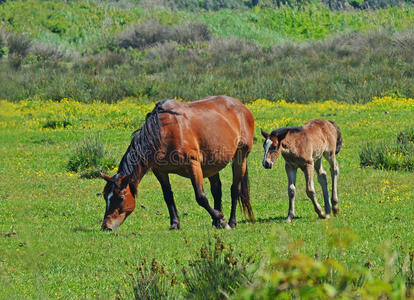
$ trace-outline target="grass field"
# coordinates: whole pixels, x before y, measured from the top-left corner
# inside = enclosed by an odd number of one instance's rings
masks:
[[[178,283],[182,281],[181,270],[206,241],[217,235],[228,245],[232,245],[237,253],[253,255],[258,261],[272,249],[281,257],[288,256],[284,246],[290,241],[302,240],[300,251],[312,256],[322,257],[328,255],[349,266],[369,265],[376,276],[384,274],[384,254],[389,253],[406,253],[414,247],[414,173],[410,172],[379,170],[359,167],[359,151],[366,141],[393,141],[399,132],[413,125],[414,113],[414,99],[394,98],[376,98],[368,104],[351,105],[332,102],[298,104],[260,100],[247,104],[255,116],[257,141],[249,158],[249,170],[253,208],[257,219],[257,224],[248,224],[238,210],[238,227],[230,231],[212,229],[209,215],[196,204],[190,180],[172,175],[172,185],[181,219],[181,231],[169,231],[169,215],[158,183],[151,173],[145,176],[139,187],[136,209],[116,233],[99,231],[106,203],[100,194],[105,183],[100,179],[87,180],[65,170],[67,162],[80,140],[100,134],[107,148],[119,160],[129,144],[131,133],[142,124],[145,114],[152,109],[153,104],[139,104],[131,99],[112,104],[96,102],[87,105],[67,99],[60,102],[23,101],[16,103],[0,102],[0,270],[1,282],[0,299],[47,298],[100,298],[131,297],[135,265],[145,258],[149,261],[153,258],[164,264],[168,274],[177,274]],[[306,196],[303,175],[298,175],[296,218],[290,226],[283,222],[287,214],[287,180],[281,160],[269,171],[261,168],[262,148],[260,128],[269,130],[284,126],[300,125],[312,118],[324,118],[336,121],[343,133],[343,147],[338,157],[340,169],[339,187],[340,215],[329,220],[319,220]],[[345,251],[334,250],[329,243],[334,232],[353,232],[357,237]],[[224,214],[229,217],[231,171],[228,166],[222,173]],[[42,127],[49,121],[65,124],[54,129]],[[174,287],[181,295],[185,289],[182,283]],[[318,198],[321,203],[321,188],[316,184]]]

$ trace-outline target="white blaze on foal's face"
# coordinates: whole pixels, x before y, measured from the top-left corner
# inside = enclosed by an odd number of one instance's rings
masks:
[[[273,163],[270,157],[268,159],[268,154],[270,149],[274,148],[273,143],[271,139],[266,139],[266,140],[263,145],[264,151],[263,161],[262,163],[263,167],[267,168],[271,168]]]
[[[269,150],[273,143],[270,139],[267,139],[264,144],[265,154],[264,159],[266,159],[267,153],[268,151],[269,153]]]

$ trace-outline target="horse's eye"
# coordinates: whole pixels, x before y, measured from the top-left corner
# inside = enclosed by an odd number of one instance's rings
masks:
[[[121,195],[121,197],[120,197],[122,201],[124,200],[125,196],[126,195]]]

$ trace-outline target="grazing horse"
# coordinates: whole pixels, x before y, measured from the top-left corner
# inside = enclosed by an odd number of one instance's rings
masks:
[[[153,171],[161,186],[170,217],[170,229],[180,229],[180,222],[169,180],[169,173],[174,173],[191,179],[197,203],[207,210],[213,220],[213,225],[219,228],[234,228],[236,224],[236,212],[237,200],[241,202],[243,211],[247,213],[250,220],[255,221],[250,202],[248,183],[247,159],[253,145],[254,127],[254,120],[251,112],[241,103],[236,99],[225,96],[213,96],[191,103],[183,103],[173,99],[165,100],[156,104],[155,108],[146,116],[146,120],[143,126],[134,132],[132,140],[119,165],[117,174],[112,177],[101,173],[101,177],[107,181],[103,194],[106,202],[106,209],[102,226],[102,230],[116,230],[134,209],[138,184],[149,169]],[[222,193],[219,172],[232,160],[233,182],[231,188],[231,212],[228,225],[224,220],[221,204]],[[214,201],[214,209],[210,206],[203,187],[203,177],[208,177]]]
[[[334,216],[339,212],[337,192],[337,183],[339,172],[339,168],[336,159],[336,155],[340,151],[342,143],[341,132],[335,122],[324,120],[314,119],[309,121],[302,127],[297,127],[281,128],[273,131],[269,134],[262,130],[262,134],[265,139],[264,146],[264,155],[263,164],[264,168],[270,169],[281,153],[285,160],[285,168],[288,178],[288,185],[289,207],[288,216],[286,221],[290,223],[295,216],[294,204],[296,187],[296,175],[298,167],[304,172],[306,181],[306,192],[313,204],[316,212],[320,218],[329,218],[331,210],[329,199],[329,194],[327,184],[327,177],[322,165],[322,156],[324,156],[329,163],[332,180],[332,196],[331,200]],[[313,179],[313,170],[314,168],[318,176],[318,180],[322,188],[323,192],[325,213],[323,212],[316,198]]]

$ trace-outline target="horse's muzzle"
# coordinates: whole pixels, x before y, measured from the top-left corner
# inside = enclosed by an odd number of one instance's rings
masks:
[[[105,222],[104,224],[102,224],[101,230],[106,231],[112,231],[112,228],[106,226]]]
[[[267,169],[271,169],[273,166],[273,162],[267,161],[269,160],[264,160],[262,164],[263,164],[263,167]]]

